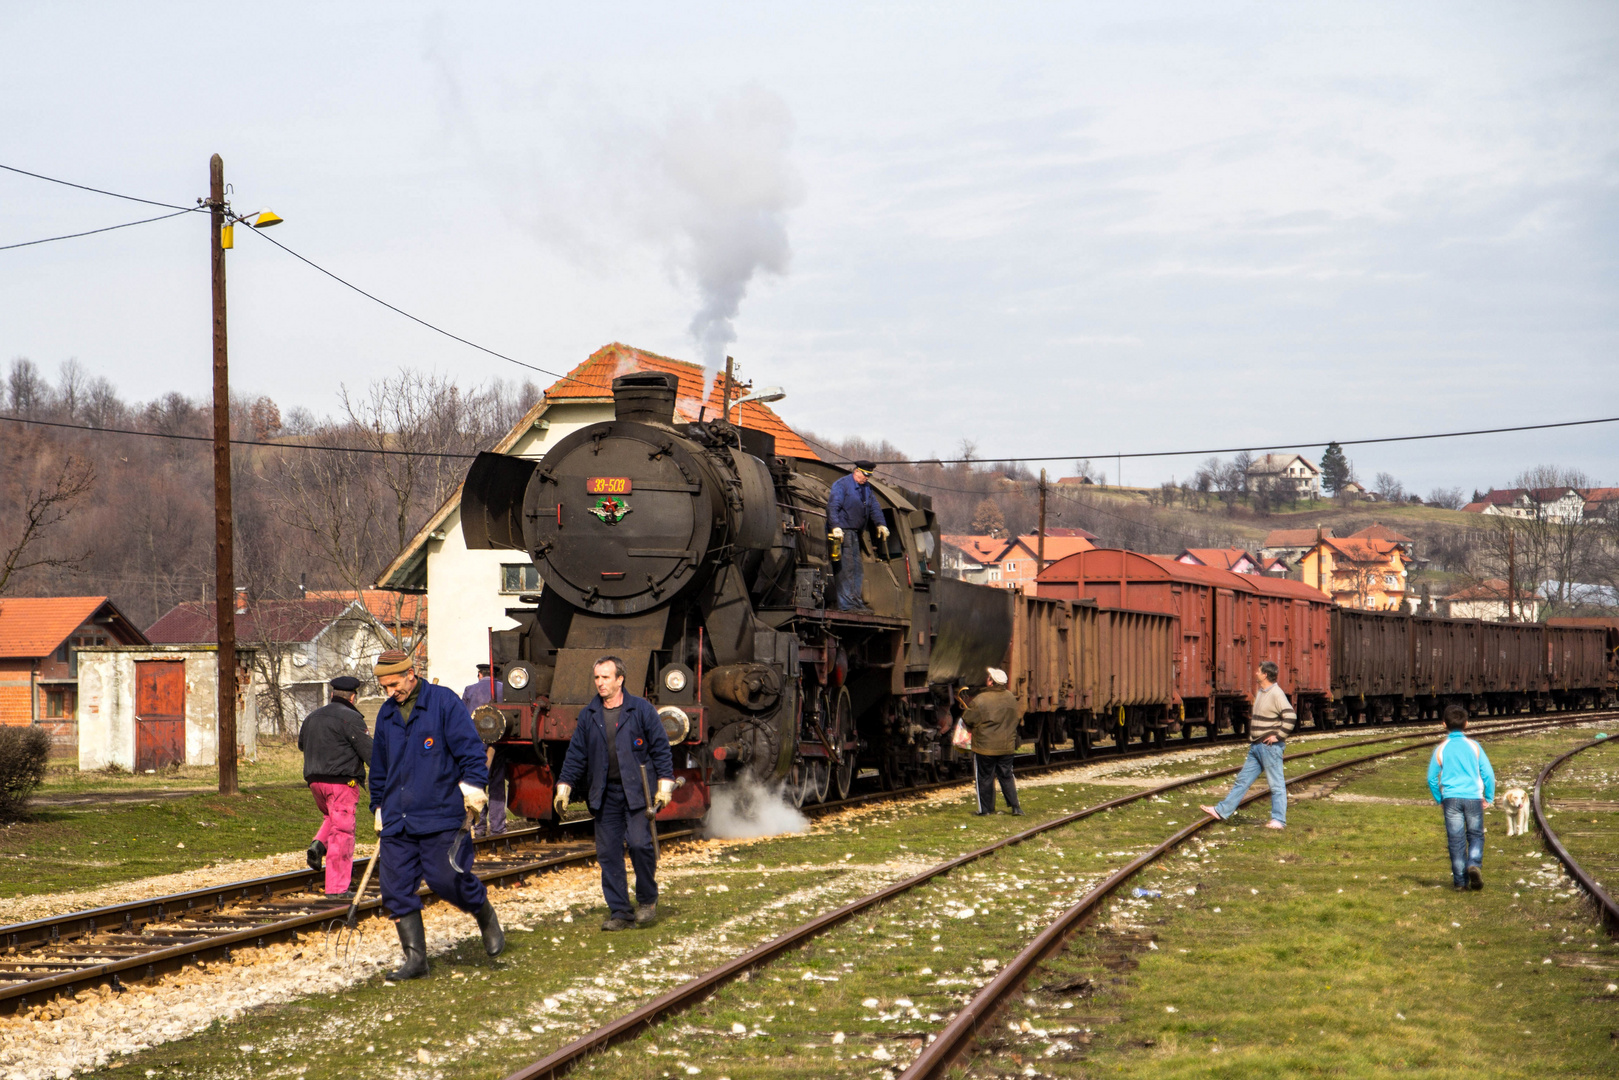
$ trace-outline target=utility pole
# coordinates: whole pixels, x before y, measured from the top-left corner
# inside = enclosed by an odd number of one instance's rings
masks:
[[[1508,596],[1508,611],[1507,622],[1518,622],[1518,609],[1516,593],[1515,527],[1509,525],[1508,574],[1507,590]]]
[[[1046,469],[1042,468],[1040,476],[1039,491],[1039,509],[1037,539],[1037,577],[1045,568],[1044,552],[1046,533],[1047,488],[1047,474]]]
[[[222,157],[215,153],[210,160],[210,245],[213,329],[213,441],[216,549],[217,719],[218,792],[223,795],[238,794],[236,711],[237,683],[230,440],[230,413],[227,347],[225,254],[222,241],[226,212]]]
[[[727,356],[722,397],[722,419],[730,423],[730,411],[733,382],[733,360],[732,356]]]

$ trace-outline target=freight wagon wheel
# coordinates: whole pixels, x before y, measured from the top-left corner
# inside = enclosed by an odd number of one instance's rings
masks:
[[[1036,722],[1037,728],[1035,735],[1034,751],[1037,762],[1041,765],[1049,764],[1052,757],[1052,749],[1051,728],[1046,718],[1042,717]]]
[[[855,775],[858,755],[858,745],[855,735],[851,700],[847,687],[839,687],[832,716],[835,726],[830,726],[828,733],[842,753],[842,762],[830,770],[836,797],[841,800],[847,798]]]

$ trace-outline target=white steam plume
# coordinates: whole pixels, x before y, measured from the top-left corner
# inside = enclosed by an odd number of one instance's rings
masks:
[[[809,820],[783,798],[780,784],[764,786],[746,772],[735,783],[715,786],[712,803],[704,823],[706,836],[721,839],[745,839],[808,832]]]
[[[668,188],[674,233],[673,260],[680,273],[698,287],[699,306],[688,327],[707,366],[722,366],[727,347],[736,340],[735,321],[751,281],[759,274],[785,274],[791,259],[786,220],[788,211],[802,199],[802,183],[788,155],[795,122],[782,98],[754,84],[717,101],[710,112],[690,110],[674,115],[661,136],[657,153]]]

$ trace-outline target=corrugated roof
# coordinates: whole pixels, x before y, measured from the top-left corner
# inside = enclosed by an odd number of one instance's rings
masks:
[[[677,420],[684,422],[719,418],[722,410],[723,379],[714,379],[711,386],[706,369],[695,363],[662,356],[615,342],[600,349],[546,390],[546,400],[611,399],[611,381],[618,376],[634,372],[659,371],[674,375],[678,380],[676,411]],[[818,455],[766,405],[755,401],[733,408],[732,419],[738,426],[771,434],[775,439],[777,453],[782,456],[820,461]]]
[[[122,626],[112,634],[130,644],[142,644],[146,642],[141,634],[105,596],[39,598],[13,597],[0,600],[0,657],[35,658],[47,656],[64,642],[78,627],[98,614],[109,616]]]
[[[336,599],[304,599],[283,601],[265,601],[250,605],[248,611],[235,614],[236,636],[241,643],[263,640],[286,643],[308,643],[352,606],[350,602]],[[154,644],[217,644],[215,604],[203,602],[182,602],[147,629],[147,638]]]

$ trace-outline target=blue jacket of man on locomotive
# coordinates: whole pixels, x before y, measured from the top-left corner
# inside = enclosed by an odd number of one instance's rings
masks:
[[[611,931],[652,924],[656,917],[656,853],[647,801],[650,796],[654,813],[670,803],[675,788],[671,748],[661,720],[649,700],[622,692],[626,670],[619,656],[603,656],[592,668],[597,695],[581,710],[559,775],[554,805],[559,819],[565,811],[573,788],[588,775],[587,803],[595,820],[595,840],[608,916],[601,929]],[[623,856],[627,842],[636,877],[636,907],[630,910]],[[651,794],[651,772],[656,778],[656,795]]]
[[[863,459],[855,462],[853,472],[835,481],[830,490],[827,508],[830,536],[842,544],[837,575],[837,607],[847,611],[870,610],[862,596],[863,566],[861,559],[860,534],[868,525],[875,525],[878,542],[885,542],[889,534],[884,514],[868,478],[876,466],[873,461]]]
[[[373,671],[389,696],[378,713],[374,734],[368,794],[379,839],[378,860],[383,906],[395,923],[406,962],[389,976],[398,981],[428,974],[422,903],[416,892],[423,879],[435,894],[476,918],[489,956],[500,954],[505,938],[483,883],[471,871],[471,837],[463,838],[473,818],[487,803],[487,772],[483,743],[457,693],[419,678],[408,655],[394,649],[380,655]],[[454,866],[457,846],[465,850],[463,870]]]

